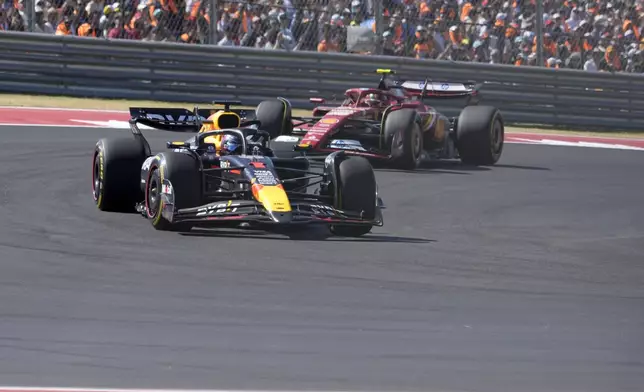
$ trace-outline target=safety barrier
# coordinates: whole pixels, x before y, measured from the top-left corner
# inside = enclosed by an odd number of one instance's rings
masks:
[[[309,108],[313,106],[307,99],[312,96],[341,100],[346,88],[376,86],[379,78],[374,72],[376,68],[394,68],[402,79],[421,81],[429,77],[433,82],[454,81],[472,81],[483,83],[481,103],[499,107],[508,123],[545,125],[587,129],[620,130],[644,130],[644,74],[614,74],[570,70],[411,59],[394,57],[272,50],[103,39],[8,32],[0,32],[0,93],[21,93],[104,98],[156,100],[174,102],[210,103],[215,99],[237,99],[248,105],[254,105],[265,99],[281,96],[288,98],[294,107]],[[449,115],[456,115],[464,103],[459,100],[434,100],[432,104]]]

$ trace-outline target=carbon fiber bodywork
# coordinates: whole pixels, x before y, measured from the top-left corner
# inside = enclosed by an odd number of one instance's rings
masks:
[[[387,118],[394,112],[402,110],[410,110],[415,112],[414,122],[420,130],[421,148],[426,158],[449,159],[460,158],[455,147],[456,139],[455,129],[458,118],[450,118],[425,102],[431,99],[463,99],[464,106],[477,105],[480,98],[480,85],[468,82],[463,83],[420,81],[407,81],[390,78],[395,72],[388,70],[379,70],[383,75],[378,87],[350,88],[346,90],[342,101],[330,105],[322,98],[311,98],[312,102],[322,104],[313,109],[311,117],[293,117],[293,131],[273,141],[276,150],[297,152],[299,154],[310,156],[326,155],[335,151],[344,150],[351,154],[385,162],[393,159],[397,152],[392,144],[392,131],[386,129]],[[366,101],[368,96],[378,96],[378,103],[372,105]]]
[[[264,132],[252,126],[252,120],[238,128],[201,132],[183,142],[168,142],[166,147],[170,150],[153,155],[145,138],[138,127],[139,123],[163,129],[195,129],[195,119],[178,122],[176,110],[166,116],[163,109],[153,109],[157,118],[150,118],[149,109],[132,111],[146,117],[134,117],[129,121],[134,138],[139,141],[147,156],[140,169],[140,188],[146,195],[151,169],[159,169],[161,188],[161,216],[170,223],[188,223],[192,226],[216,226],[224,222],[257,222],[281,225],[308,223],[383,226],[382,210],[384,206],[376,191],[375,216],[366,217],[364,211],[349,211],[336,208],[339,163],[350,157],[344,151],[338,151],[327,156],[321,172],[312,172],[310,162],[306,157],[290,158],[280,158],[273,156],[272,151],[260,143],[252,142],[253,138],[266,136]],[[177,189],[177,185],[167,178],[167,159],[175,159],[173,154],[182,154],[193,158],[195,171],[200,179],[191,189]],[[243,151],[241,155],[218,155],[212,146],[204,142],[209,136],[235,133],[243,139]],[[178,205],[175,194],[188,191],[198,193],[200,202],[187,207]],[[144,215],[149,215],[147,198],[137,204],[137,210]],[[314,193],[306,191],[315,185],[319,185]]]

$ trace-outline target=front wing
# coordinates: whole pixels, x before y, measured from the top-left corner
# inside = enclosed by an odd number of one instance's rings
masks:
[[[342,211],[323,203],[295,201],[291,203],[292,217],[288,222],[274,222],[270,215],[259,202],[244,200],[230,200],[210,203],[199,207],[181,209],[175,212],[169,204],[164,212],[165,218],[174,223],[191,222],[197,224],[210,224],[215,225],[219,222],[227,221],[271,223],[276,224],[291,224],[314,223],[351,225],[352,224],[369,224],[375,226],[383,226],[383,220],[380,207],[376,208],[376,219],[364,219],[359,212]]]

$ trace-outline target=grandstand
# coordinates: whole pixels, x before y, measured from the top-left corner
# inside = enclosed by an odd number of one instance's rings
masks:
[[[382,0],[382,14],[375,18],[376,0],[256,0],[234,1],[210,0],[5,0],[0,11],[0,30],[7,30],[102,38],[213,44],[225,46],[242,46],[275,50],[296,50],[330,52],[345,52],[449,60],[579,69],[595,71],[642,73],[644,69],[644,0],[543,0],[543,64],[537,64],[536,1],[525,0]],[[376,22],[383,23],[377,30]]]

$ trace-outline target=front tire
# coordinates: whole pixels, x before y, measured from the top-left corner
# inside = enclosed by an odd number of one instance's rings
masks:
[[[362,212],[364,219],[375,219],[376,213],[376,183],[374,171],[368,160],[362,157],[351,157],[342,161],[338,166],[336,190],[338,189],[334,203],[335,208],[342,210]],[[366,234],[370,232],[373,226],[368,224],[362,225],[331,225],[330,230],[334,235],[346,237],[358,237]]]
[[[121,138],[117,139],[100,139],[96,144],[93,155],[92,182],[92,189],[94,202],[98,209],[103,211],[126,212],[133,212],[136,204],[143,199],[140,183],[140,177],[141,167],[146,157],[143,146],[136,140],[132,138]]]
[[[385,143],[390,146],[392,155],[391,162],[392,166],[399,169],[408,170],[413,170],[417,168],[422,161],[423,148],[423,135],[419,124],[417,120],[418,116],[414,109],[402,109],[393,111],[385,117],[384,131]]]
[[[163,159],[157,159],[151,165],[145,188],[145,214],[155,229],[165,231],[188,231],[193,226],[188,223],[173,223],[164,216],[163,211],[167,208],[171,208],[175,211],[181,209],[195,207],[200,204],[202,195],[201,178],[196,157],[180,152],[170,152],[162,156]]]
[[[456,133],[456,145],[462,162],[467,164],[478,165],[494,165],[499,159],[502,153],[504,144],[504,123],[501,114],[498,109],[490,106],[468,106],[463,109],[458,118]]]

